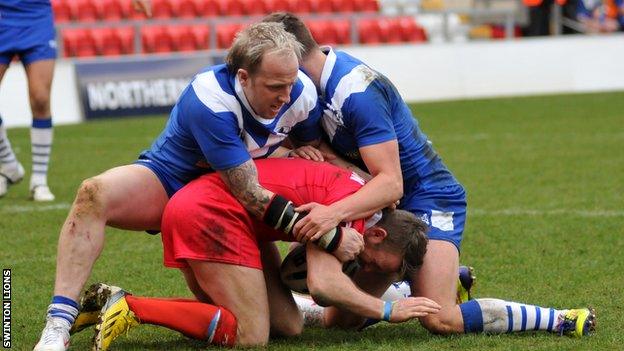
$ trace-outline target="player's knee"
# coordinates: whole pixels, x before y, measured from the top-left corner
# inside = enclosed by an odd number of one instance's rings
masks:
[[[266,346],[268,342],[269,338],[269,328],[255,328],[251,327],[247,328],[239,324],[238,328],[236,345],[239,346],[245,347]]]
[[[30,102],[32,111],[34,115],[39,116],[49,116],[50,112],[50,101],[49,92],[44,90],[39,90],[41,91],[36,91],[31,94]]]
[[[102,215],[104,208],[104,185],[102,181],[96,177],[86,179],[82,182],[78,190],[74,204],[74,210],[80,215],[88,214],[93,215]]]
[[[420,322],[422,326],[430,332],[436,334],[446,335],[451,334],[456,332],[453,319],[443,314],[435,314],[433,315],[429,315],[425,317],[420,318]]]
[[[300,335],[303,331],[304,324],[302,316],[299,314],[296,316],[292,316],[292,318],[279,318],[279,321],[273,322],[271,327],[271,331],[281,336],[286,337],[292,337]]]

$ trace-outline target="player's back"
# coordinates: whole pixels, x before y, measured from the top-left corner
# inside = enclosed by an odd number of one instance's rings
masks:
[[[49,0],[0,0],[0,26],[17,26],[21,27],[34,26],[38,25],[42,23],[52,21],[52,15],[51,4]]]
[[[322,84],[324,88],[323,100],[325,109],[322,116],[322,122],[333,146],[340,154],[364,169],[366,168],[359,154],[359,148],[396,139],[399,144],[399,153],[403,178],[405,195],[424,189],[458,184],[436,153],[427,137],[420,129],[417,121],[393,84],[384,75],[375,71],[356,58],[343,52],[330,51],[327,59],[334,61],[331,73]]]

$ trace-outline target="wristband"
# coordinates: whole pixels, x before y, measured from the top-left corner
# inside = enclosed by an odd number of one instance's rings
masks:
[[[335,227],[323,235],[318,241],[318,245],[326,251],[326,252],[331,253],[335,251],[339,246],[342,239],[343,233],[341,227]]]
[[[395,302],[385,301],[384,306],[382,319],[385,321],[390,321],[390,319],[394,303]]]
[[[307,212],[296,212],[292,203],[285,198],[277,194],[275,194],[267,207],[263,220],[267,224],[277,230],[281,230],[287,234],[292,234],[292,229],[296,223],[307,215]]]

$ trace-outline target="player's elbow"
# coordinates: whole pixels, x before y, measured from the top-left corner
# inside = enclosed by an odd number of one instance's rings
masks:
[[[328,306],[332,304],[332,300],[328,297],[331,296],[331,283],[326,279],[320,279],[317,276],[309,274],[307,281],[308,288],[310,295],[315,302],[319,305],[324,307]]]

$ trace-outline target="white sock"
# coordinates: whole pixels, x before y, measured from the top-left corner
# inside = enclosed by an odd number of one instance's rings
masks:
[[[41,185],[47,185],[47,175],[53,139],[53,130],[50,119],[48,123],[39,121],[39,124],[34,122],[30,132],[31,138],[32,164],[32,172],[30,184],[30,188]]]
[[[483,324],[483,331],[491,333],[504,333],[522,331],[538,330],[545,331],[556,331],[557,326],[560,315],[564,314],[569,310],[558,310],[551,308],[547,308],[496,299],[487,298],[485,299],[476,299],[481,309]]]
[[[7,168],[12,169],[17,167],[18,163],[15,155],[13,151],[1,118],[0,119],[0,168]]]
[[[311,297],[297,294],[293,294],[296,303],[300,311],[302,312],[304,321],[304,326],[324,326],[324,308],[318,305],[313,301]]]

